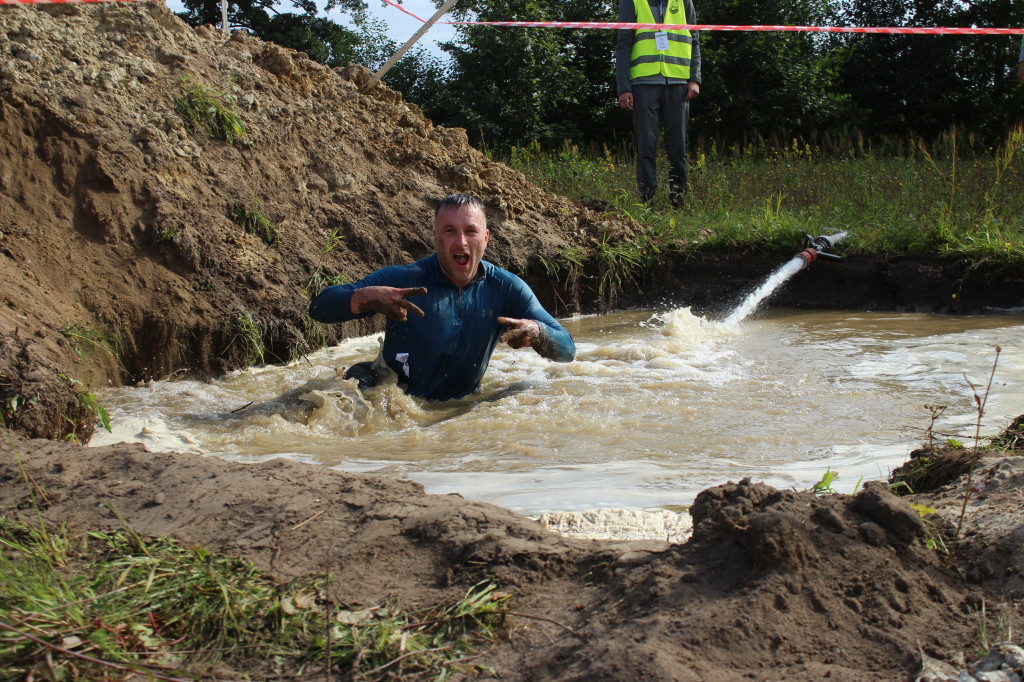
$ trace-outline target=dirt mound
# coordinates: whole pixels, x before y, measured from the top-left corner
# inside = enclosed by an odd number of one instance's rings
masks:
[[[870,485],[856,496],[823,496],[779,490],[747,480],[703,491],[690,509],[696,526],[691,542],[650,557],[628,570],[613,565],[610,590],[588,610],[591,621],[585,627],[586,648],[559,651],[545,667],[571,673],[574,679],[658,680],[779,679],[906,679],[920,662],[920,651],[942,658],[971,638],[982,595],[943,571],[941,555],[923,546],[924,526],[916,512],[881,484]]]
[[[383,84],[361,93],[370,73],[356,65],[333,71],[296,52],[236,32],[227,40],[207,26],[194,31],[158,2],[5,7],[0,12],[0,238],[0,394],[7,422],[33,436],[88,438],[94,428],[86,398],[88,387],[166,377],[183,371],[208,376],[257,361],[284,361],[347,336],[376,330],[358,322],[324,328],[305,316],[310,294],[336,278],[354,280],[382,266],[416,260],[432,251],[431,226],[434,204],[452,191],[472,191],[485,200],[492,237],[487,258],[535,283],[547,306],[560,315],[580,308],[580,299],[555,299],[541,260],[569,245],[591,246],[600,235],[625,228],[582,206],[539,190],[513,171],[468,146],[464,130],[437,127]],[[180,106],[188,91],[213,96],[237,115],[244,131],[232,145],[194,128]]]
[[[961,527],[960,540],[955,549],[961,558],[960,568],[968,579],[1021,604],[1024,599],[1024,522],[1016,514],[1024,507],[1024,458],[1017,452],[1000,453],[982,451],[968,474],[962,475],[936,490],[913,496],[916,502],[924,506],[925,518],[932,532],[946,539],[953,537],[957,528]]]
[[[580,541],[556,536],[532,520],[500,508],[450,495],[426,495],[419,484],[346,473],[286,460],[244,465],[196,455],[151,453],[136,444],[89,448],[40,440],[4,440],[0,448],[0,509],[31,508],[25,474],[12,455],[12,443],[42,497],[42,518],[79,529],[131,528],[241,554],[282,578],[329,572],[340,577],[331,596],[343,606],[424,605],[459,594],[485,577],[515,596],[504,636],[477,661],[495,668],[505,680],[712,680],[907,680],[921,670],[922,656],[959,663],[973,659],[986,601],[990,629],[996,619],[1019,632],[1021,607],[1000,603],[1017,590],[1024,561],[1017,536],[1024,517],[1018,492],[1024,479],[1024,457],[991,458],[977,468],[985,487],[971,506],[959,555],[973,584],[944,566],[946,555],[927,546],[937,528],[909,503],[933,504],[942,516],[959,511],[963,479],[936,498],[896,498],[883,483],[870,483],[855,496],[783,491],[746,480],[703,491],[693,505],[694,535],[687,543]]]

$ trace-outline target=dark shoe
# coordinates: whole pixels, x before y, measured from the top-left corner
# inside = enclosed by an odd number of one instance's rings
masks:
[[[372,361],[358,363],[350,367],[344,375],[345,380],[355,378],[358,382],[358,387],[363,390],[374,387],[379,383],[380,377],[373,366]]]
[[[669,187],[669,199],[672,206],[677,209],[683,208],[685,201],[686,190],[685,186],[681,186],[674,183]]]

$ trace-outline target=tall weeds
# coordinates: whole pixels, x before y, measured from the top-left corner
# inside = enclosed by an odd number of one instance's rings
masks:
[[[995,345],[995,356],[986,387],[983,394],[979,395],[977,387],[964,375],[965,380],[971,388],[976,407],[977,415],[975,425],[974,446],[965,486],[963,501],[956,528],[950,547],[950,551],[947,557],[947,568],[955,557],[968,504],[972,491],[972,481],[980,450],[980,433],[981,423],[1001,350],[1000,346]]]
[[[852,233],[844,244],[845,253],[914,253],[982,260],[997,265],[1018,266],[1024,261],[1024,130],[1014,130],[999,148],[980,148],[971,134],[953,129],[936,140],[884,140],[872,146],[854,132],[845,137],[812,140],[752,137],[747,143],[722,149],[699,141],[691,146],[689,193],[681,210],[670,207],[663,189],[650,207],[639,202],[634,173],[635,159],[627,150],[587,149],[567,142],[559,149],[547,151],[535,144],[513,149],[504,161],[542,187],[594,205],[603,205],[610,215],[626,215],[643,226],[645,237],[657,240],[659,249],[735,248],[764,251],[793,249],[804,236],[842,228]],[[668,177],[664,159],[659,157],[659,177]]]

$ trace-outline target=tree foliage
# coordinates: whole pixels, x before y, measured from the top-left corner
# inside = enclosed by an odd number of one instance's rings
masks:
[[[284,7],[273,0],[231,0],[228,5],[228,24],[233,29],[243,29],[266,41],[305,52],[314,60],[332,66],[344,64],[359,53],[366,36],[319,15],[320,11],[313,0],[292,0],[291,8],[298,11],[283,11]],[[221,21],[221,0],[183,0],[185,11],[178,15],[193,27],[205,24],[219,25]],[[365,23],[365,0],[328,0],[327,10],[338,8],[352,13],[357,25]]]
[[[977,35],[908,35],[852,34],[844,40],[851,54],[838,73],[838,84],[850,94],[861,115],[863,130],[872,135],[902,135],[912,132],[928,139],[956,124],[991,140],[1002,136],[1007,128],[1020,119],[1022,98],[1013,76],[1020,45],[1020,37]],[[846,0],[840,18],[852,26],[880,26],[1011,27],[1024,25],[1024,4],[1007,0],[977,0],[967,3],[956,0]]]
[[[838,128],[857,119],[857,113],[850,108],[850,95],[839,88],[834,76],[848,57],[848,50],[827,34],[787,32],[759,32],[705,31],[701,33],[703,85],[701,97],[691,108],[695,132],[733,141],[754,130],[765,135],[781,130],[797,135]],[[834,20],[833,8],[823,0],[704,0],[696,7],[701,24],[788,25],[821,25]]]
[[[465,127],[473,142],[498,148],[537,140],[545,144],[559,144],[566,138],[578,141],[609,139],[620,124],[614,91],[613,32],[605,30],[533,29],[480,26],[459,26],[457,39],[442,46],[451,58],[446,98],[434,104],[420,103],[425,110],[446,123]],[[461,5],[455,15],[463,19],[473,17],[481,21],[613,21],[616,13],[611,0],[568,0],[558,4],[540,0],[510,0],[500,3],[473,0]]]
[[[702,31],[702,94],[691,106],[691,137],[708,137],[729,145],[753,134],[810,138],[859,130],[871,136],[935,136],[957,125],[990,142],[999,139],[1022,118],[1024,91],[1014,79],[1021,38],[1000,36],[840,34],[793,32]],[[614,72],[614,30],[542,29],[464,25],[457,28],[456,39],[443,45],[447,61],[421,47],[414,49],[385,76],[385,82],[421,107],[437,124],[465,127],[472,143],[498,150],[535,141],[552,148],[566,140],[611,144],[631,137],[629,114],[617,108]],[[1024,26],[1024,3],[1004,0],[695,0],[698,23],[711,24],[902,26]],[[245,29],[265,40],[306,52],[314,60],[335,67],[352,60],[375,70],[400,47],[387,37],[383,23],[368,18],[365,0],[330,0],[325,8],[348,12],[353,29],[326,19],[313,0],[291,0],[291,8],[270,0],[230,0],[230,27]],[[460,0],[449,20],[615,21],[619,0],[502,0]],[[220,0],[185,0],[184,18],[191,24],[220,23]]]
[[[282,11],[283,5],[275,0],[231,0],[228,6],[228,23],[231,28],[245,30],[265,41],[304,52],[313,60],[331,67],[339,67],[353,61],[375,71],[399,49],[399,45],[387,36],[385,22],[369,17],[365,0],[329,0],[322,12],[313,0],[292,0],[294,12]],[[402,92],[411,100],[431,101],[438,96],[438,88],[444,79],[444,70],[439,58],[431,55],[422,47],[416,47],[405,55],[384,77],[385,84]],[[179,15],[190,25],[221,24],[220,0],[183,0],[186,11]],[[321,15],[336,8],[347,12],[354,28],[346,27]]]

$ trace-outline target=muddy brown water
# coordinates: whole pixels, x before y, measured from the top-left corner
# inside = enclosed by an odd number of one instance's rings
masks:
[[[860,481],[884,478],[927,438],[933,406],[947,406],[932,427],[935,439],[954,437],[970,446],[977,414],[973,391],[984,394],[999,344],[1001,351],[982,420],[981,435],[992,435],[1024,411],[1024,357],[1019,346],[1024,320],[1018,313],[964,317],[896,313],[769,311],[734,325],[701,318],[684,308],[665,312],[629,311],[564,320],[577,342],[578,360],[568,364],[551,363],[528,351],[497,350],[478,393],[466,399],[435,404],[407,396],[391,382],[362,395],[335,371],[376,355],[378,337],[353,339],[290,364],[253,368],[212,382],[170,381],[97,392],[112,418],[113,435],[99,430],[92,445],[139,440],[152,450],[189,450],[250,463],[281,456],[345,470],[413,479],[434,493],[455,493],[531,515],[609,507],[652,510],[687,505],[705,487],[749,476],[779,488],[809,489],[828,469],[840,475],[832,488],[849,493]]]

